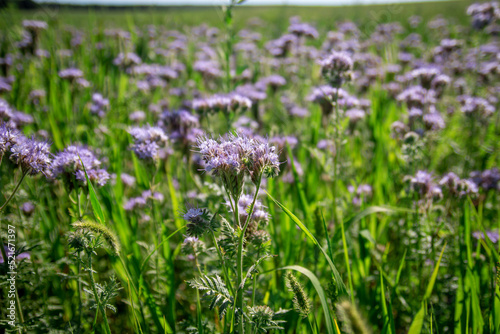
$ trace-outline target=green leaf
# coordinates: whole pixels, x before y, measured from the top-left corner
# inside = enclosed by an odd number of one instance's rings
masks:
[[[445,245],[443,247],[438,260],[436,264],[432,275],[427,287],[426,292],[423,298],[425,300],[429,298],[430,298],[437,276],[441,260],[444,253],[444,251],[446,247],[446,242]]]
[[[419,311],[413,320],[413,321],[408,332],[408,334],[420,334],[423,325],[425,313],[425,305],[423,304],[420,309]]]
[[[371,206],[344,221],[344,226],[347,231],[350,226],[364,218],[369,215],[377,213],[381,213],[392,214],[400,212],[414,212],[408,209],[386,206]],[[341,231],[337,230],[334,236],[334,240],[340,239],[340,235]]]
[[[275,199],[266,191],[267,194],[271,200],[283,210],[307,236],[321,251],[324,255],[331,269],[339,291],[340,296],[347,294],[347,290],[345,285],[342,280],[338,271],[332,260],[313,235],[301,221],[292,213],[288,209]]]
[[[93,186],[89,179],[86,169],[80,157],[79,158],[81,163],[84,171],[88,187],[89,194],[92,208],[95,216],[98,221],[103,224],[105,224],[105,217],[102,208],[100,204]]]
[[[329,307],[327,301],[326,295],[316,275],[309,270],[303,267],[297,265],[293,265],[277,269],[278,270],[295,270],[308,277],[316,290],[320,299],[325,316],[326,325],[328,334],[334,334],[332,319],[329,311]]]
[[[446,246],[446,242],[443,247],[438,260],[435,266],[434,270],[427,287],[426,292],[423,298],[422,305],[419,311],[413,320],[409,330],[408,334],[420,334],[422,329],[423,324],[425,315],[426,304],[425,302],[431,295],[437,276],[440,264]]]
[[[182,227],[178,229],[172,233],[161,242],[144,260],[142,263],[140,272],[143,273],[146,265],[149,260],[154,253],[167,241],[173,236],[186,227],[187,226],[182,226]]]

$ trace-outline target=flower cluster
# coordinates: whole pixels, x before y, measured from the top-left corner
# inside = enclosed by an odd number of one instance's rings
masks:
[[[322,73],[325,78],[331,85],[335,87],[339,87],[345,82],[351,80],[353,65],[353,61],[349,54],[345,52],[333,52],[325,58],[318,61],[318,62],[321,67]]]
[[[110,178],[109,174],[106,170],[101,168],[101,162],[89,149],[82,146],[70,145],[56,155],[52,164],[51,172],[53,177],[62,179],[66,186],[71,190],[78,185],[83,186],[87,184],[85,173],[86,170],[88,179],[100,186],[104,186]]]
[[[188,236],[198,238],[210,230],[214,231],[218,227],[214,218],[208,210],[209,209],[201,208],[189,207],[187,211],[183,215],[183,219],[187,221],[186,230]]]
[[[12,146],[16,144],[18,140],[22,137],[21,136],[20,132],[14,128],[11,127],[4,123],[0,124],[0,160],[10,148]]]
[[[129,129],[129,134],[134,138],[134,142],[131,148],[140,159],[153,160],[166,157],[167,152],[166,149],[168,137],[162,129],[158,127],[154,127],[147,125],[144,127],[133,127]]]
[[[446,188],[451,195],[462,197],[465,196],[470,196],[474,195],[478,193],[478,186],[470,179],[460,179],[454,172],[449,172],[440,179],[439,185]]]
[[[479,3],[475,3],[469,6],[467,10],[467,14],[472,17],[472,25],[474,28],[479,30],[484,28],[494,21],[494,19],[500,19],[500,7],[497,1],[490,1],[492,2]]]
[[[221,111],[225,113],[240,111],[244,111],[252,107],[252,103],[250,99],[240,94],[236,93],[232,93],[226,95],[222,94],[218,94],[208,97],[209,98],[194,99],[192,103],[192,108],[196,111],[200,113],[213,112],[217,112]]]
[[[225,187],[231,193],[234,198],[239,198],[242,192],[244,176],[248,174],[256,185],[262,176],[273,177],[277,175],[279,171],[279,166],[278,155],[274,146],[270,146],[267,142],[241,135],[228,134],[225,138],[221,137],[218,141],[207,137],[199,137],[197,143],[197,147],[206,165],[204,170],[213,174],[213,175],[221,177]]]
[[[15,164],[19,165],[24,173],[31,175],[43,174],[47,176],[51,163],[50,144],[44,141],[39,141],[33,138],[20,137],[11,148],[11,154],[10,158]]]
[[[195,143],[197,138],[204,133],[200,128],[198,116],[192,114],[186,110],[180,110],[170,111],[166,110],[160,117],[160,121],[159,125],[169,133],[169,137],[172,141],[180,144],[182,148],[184,148]]]
[[[410,178],[410,182],[412,187],[412,190],[418,193],[422,199],[432,200],[434,198],[440,199],[442,196],[442,191],[440,187],[435,183],[434,178],[432,174],[425,171],[419,170],[414,176]]]
[[[162,194],[158,192],[152,192],[151,190],[147,190],[143,192],[142,192],[141,196],[130,198],[123,206],[126,211],[131,211],[135,209],[138,209],[146,207],[148,200],[154,201],[163,202],[164,198],[163,194]]]
[[[90,107],[90,111],[91,113],[96,115],[101,118],[104,117],[106,111],[109,107],[109,100],[103,97],[102,94],[96,93],[95,92],[92,96],[92,101]]]

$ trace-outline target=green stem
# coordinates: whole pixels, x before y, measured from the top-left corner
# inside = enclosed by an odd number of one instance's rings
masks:
[[[82,263],[80,251],[78,251],[78,291],[79,307],[78,326],[79,330],[81,330],[82,310],[83,310],[82,293],[81,295],[82,288],[81,279],[80,274],[81,276],[81,263]]]
[[[252,305],[254,308],[255,304],[256,286],[257,280],[257,275],[254,275],[253,282],[252,299]],[[261,247],[259,247],[256,258],[259,259],[260,257],[260,255]]]
[[[262,178],[262,174],[261,174],[256,185],[256,190],[244,225],[240,232],[238,247],[237,260],[237,285],[238,285],[236,306],[243,312],[243,287],[240,287],[243,277],[243,244],[245,233],[251,218],[260,187],[261,182]],[[239,334],[243,334],[244,332],[243,315],[240,315],[239,326]],[[236,202],[235,209],[235,215],[239,214],[238,213],[238,206]],[[238,227],[239,225],[239,217],[237,217],[238,221]]]
[[[340,138],[339,129],[340,123],[339,125],[338,104],[338,99],[339,87],[336,88],[335,103],[335,112],[334,116],[335,120],[334,119],[335,125],[335,132],[334,136],[335,144],[334,168],[333,192],[333,208],[334,212],[333,213],[334,223],[338,223],[337,196],[338,186],[337,182],[338,168],[338,163],[340,152]]]
[[[78,212],[79,217],[78,215],[79,220],[81,220],[83,215],[82,214],[81,206],[80,189],[78,186],[76,189],[77,200]]]
[[[111,334],[111,332],[107,318],[104,306],[102,304],[98,294],[95,281],[93,276],[92,261],[92,253],[88,253],[88,266],[89,276],[92,288],[96,302],[98,306],[99,311],[102,313],[103,320],[105,325],[106,332],[107,334]],[[96,316],[97,318],[97,313]]]
[[[213,242],[218,254],[223,270],[224,276],[226,283],[230,290],[233,295],[234,295],[234,291],[230,279],[229,281],[229,276],[227,271],[226,264],[223,257],[219,247],[214,233],[213,230],[210,229],[211,234]]]
[[[11,200],[17,191],[24,179],[27,174],[27,172],[23,172],[23,174],[20,180],[16,186],[14,190],[6,201],[0,208],[0,213],[2,212],[7,205]]]
[[[196,289],[197,303],[197,317],[198,333],[203,334],[202,320],[201,307],[201,303],[200,298],[199,291],[200,290]],[[198,270],[200,277],[203,277],[200,267],[195,248],[194,250],[193,248],[195,260],[195,264]]]

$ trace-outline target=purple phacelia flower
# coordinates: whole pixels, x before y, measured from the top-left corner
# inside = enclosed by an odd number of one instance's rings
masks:
[[[297,22],[290,25],[288,29],[288,32],[295,35],[299,37],[304,36],[314,39],[318,39],[319,35],[316,29],[312,26],[310,24]]]
[[[479,97],[470,96],[466,95],[462,95],[457,97],[457,99],[462,105],[461,109],[463,113],[469,116],[475,116],[475,115],[479,116],[488,117],[492,115],[495,111],[495,107],[489,103],[486,99]]]
[[[10,148],[12,146],[16,144],[22,137],[21,133],[16,129],[11,127],[4,123],[0,124],[0,160],[4,155]]]
[[[61,79],[68,80],[72,82],[75,81],[75,80],[83,77],[83,71],[79,70],[81,69],[73,68],[67,68],[69,69],[64,69],[58,72],[58,74]]]
[[[325,58],[318,61],[318,63],[321,67],[322,73],[326,80],[335,87],[341,86],[343,82],[350,80],[351,76],[351,71],[353,67],[353,61],[351,57],[348,53],[344,52],[334,52],[329,55]]]
[[[477,186],[481,188],[485,191],[494,190],[499,190],[500,188],[499,181],[500,183],[500,172],[496,167],[491,169],[480,172],[481,171],[475,171],[470,173],[470,178]]]
[[[117,57],[113,60],[113,64],[120,67],[125,68],[127,68],[134,65],[138,65],[142,63],[142,61],[140,57],[136,54],[132,52],[127,52],[129,53],[119,53]]]
[[[19,165],[24,173],[34,176],[40,173],[47,176],[51,163],[50,144],[42,141],[38,141],[33,138],[20,137],[23,139],[18,139],[15,144],[11,148],[11,153],[10,158],[15,164]]]
[[[154,160],[160,157],[160,150],[165,150],[168,142],[168,137],[162,129],[158,127],[151,127],[149,124],[144,127],[133,127],[129,129],[129,134],[134,138],[134,142],[131,149],[135,152],[140,159],[150,160]]]
[[[134,186],[136,182],[136,178],[130,175],[125,173],[121,173],[120,176],[121,180],[123,184],[129,187],[133,187]]]
[[[83,168],[84,166],[90,180],[96,182],[100,187],[106,184],[110,177],[109,173],[105,170],[101,168],[101,161],[96,157],[92,151],[82,146],[70,145],[56,155],[52,164],[52,177],[57,178],[61,178],[69,188],[70,190],[78,184],[82,186],[86,185],[87,183]]]
[[[201,113],[206,112],[216,112],[221,111],[225,113],[231,112],[235,112],[239,110],[244,111],[252,107],[252,103],[250,99],[244,96],[237,93],[231,93],[226,95],[218,94],[212,96],[207,98],[195,99],[192,102],[192,106],[193,110]]]
[[[96,115],[101,118],[105,116],[105,112],[109,107],[109,100],[103,97],[103,95],[98,93],[95,93],[92,95],[92,99],[90,107],[90,111],[91,113]]]
[[[429,113],[424,115],[423,117],[423,121],[425,125],[428,130],[432,130],[434,131],[443,129],[445,127],[445,123],[443,118],[442,117],[438,112],[433,112],[435,113]]]
[[[274,146],[270,146],[269,143],[242,135],[236,135],[230,134],[223,138],[221,137],[218,141],[210,138],[204,137],[198,138],[197,147],[205,164],[205,171],[210,172],[214,175],[220,177],[228,190],[234,198],[239,198],[243,188],[244,176],[248,174],[256,185],[262,176],[271,177],[276,176],[279,171],[279,166],[278,155]]]

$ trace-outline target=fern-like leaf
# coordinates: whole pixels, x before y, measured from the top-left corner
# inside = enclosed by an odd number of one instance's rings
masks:
[[[210,303],[209,307],[212,311],[217,305],[219,308],[219,314],[220,320],[224,316],[229,306],[233,305],[233,298],[230,294],[225,284],[217,274],[212,277],[205,275],[199,278],[188,281],[190,286],[204,292],[203,297],[211,302]]]

